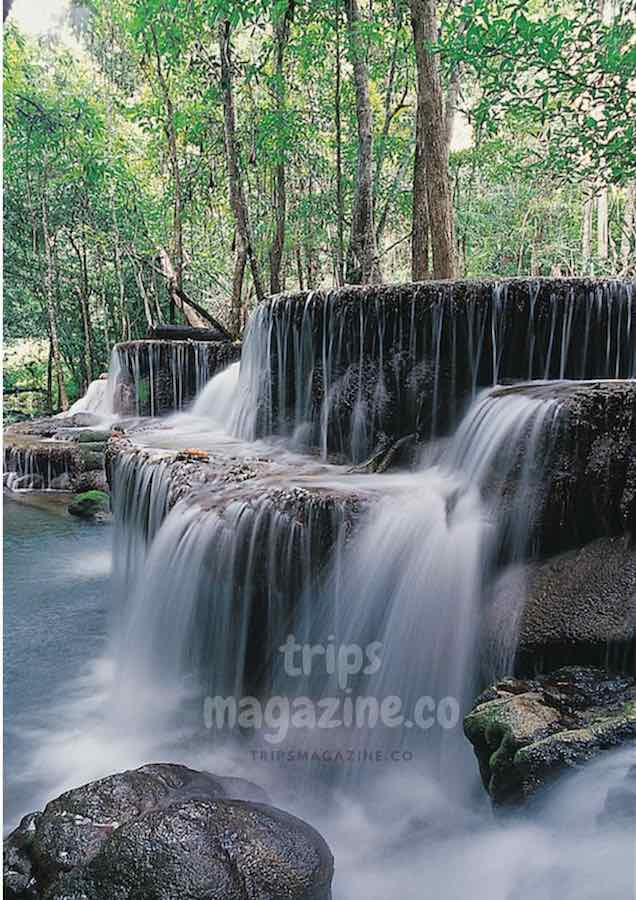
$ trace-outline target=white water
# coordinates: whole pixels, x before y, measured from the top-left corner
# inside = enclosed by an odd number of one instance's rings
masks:
[[[293,633],[302,642],[368,645],[377,640],[382,646],[382,666],[373,676],[352,680],[352,697],[399,697],[408,714],[422,695],[456,701],[461,721],[476,693],[482,661],[479,654],[482,612],[487,606],[493,554],[498,546],[499,495],[495,491],[486,502],[481,491],[494,470],[503,481],[523,456],[534,457],[539,441],[545,442],[557,418],[558,400],[498,389],[484,394],[472,405],[453,440],[415,472],[381,476],[360,475],[277,450],[263,475],[240,483],[219,481],[205,488],[205,504],[189,498],[167,511],[166,456],[156,449],[144,463],[138,456],[115,465],[117,595],[128,597],[121,611],[113,651],[117,659],[109,716],[138,724],[140,696],[150,732],[167,720],[199,728],[204,696],[247,696],[255,691],[254,672],[261,690],[271,682],[274,695],[320,697],[340,693],[324,669],[296,682],[283,677],[277,648]],[[457,728],[452,732],[378,728],[375,732],[340,729],[330,734],[289,731],[281,747],[317,746],[416,751],[422,767],[455,802],[468,802],[475,792],[476,773],[470,748]],[[157,431],[140,434],[145,445],[205,447],[223,455],[248,455],[249,448],[220,433],[226,413],[213,417],[214,404],[229,410],[235,396],[238,375],[234,365],[213,379],[189,413],[172,417]],[[305,523],[278,506],[277,489],[369,496],[372,506],[348,540],[344,501],[337,501],[329,513],[304,501]],[[332,541],[329,565],[325,568],[317,551],[327,514]],[[513,657],[516,638],[514,629],[499,649],[497,662]],[[355,765],[337,775],[341,784],[367,775]],[[522,503],[515,518],[526,526],[529,509]],[[486,660],[483,668],[496,669],[496,663]]]
[[[91,382],[88,387],[86,393],[72,404],[67,411],[58,414],[58,418],[65,418],[81,412],[98,413],[102,412],[106,403],[106,399],[108,384],[108,378],[101,378]]]
[[[218,495],[209,510],[183,502],[166,515],[167,490],[161,459],[117,473],[116,494],[128,521],[126,560],[119,559],[118,597],[123,601],[111,647],[70,690],[54,712],[55,732],[38,731],[30,766],[49,772],[50,794],[113,771],[155,760],[178,761],[224,774],[242,774],[267,787],[274,802],[287,806],[322,830],[337,857],[335,900],[384,900],[388,896],[417,900],[428,894],[446,900],[470,896],[483,900],[542,900],[558,889],[559,900],[628,900],[633,884],[633,840],[626,829],[598,822],[608,787],[620,783],[632,761],[623,753],[608,756],[559,787],[538,818],[498,825],[478,797],[476,766],[460,728],[422,740],[396,733],[387,746],[412,744],[415,758],[400,765],[368,766],[354,784],[342,768],[315,784],[303,769],[251,758],[249,743],[217,741],[201,727],[201,692],[242,693],[249,619],[254,600],[251,574],[263,550],[269,575],[263,645],[272,648],[290,627],[281,603],[297,600],[296,633],[313,641],[380,641],[384,648],[382,669],[355,690],[377,695],[398,694],[408,707],[419,694],[454,696],[464,708],[476,691],[480,618],[492,549],[497,542],[498,494],[486,502],[479,491],[495,467],[503,480],[524,453],[530,458],[556,418],[559,402],[497,389],[476,400],[446,448],[425,460],[419,472],[389,476],[358,476],[307,460],[305,469],[285,476],[283,461],[277,477],[282,485],[379,492],[381,498],[350,542],[336,541],[332,564],[313,588],[285,598],[295,565],[306,575],[291,582],[304,585],[313,571],[313,523],[301,532],[272,505],[258,500],[264,490],[259,485]],[[198,446],[241,447],[226,434],[237,391],[237,369],[234,365],[211,381],[189,412],[143,440],[158,446],[189,445],[195,433]],[[320,696],[329,679],[317,678],[298,687]],[[358,739],[371,749],[388,737],[364,734]],[[518,510],[519,536],[527,532],[528,508]],[[321,745],[325,736],[315,733],[309,743]]]

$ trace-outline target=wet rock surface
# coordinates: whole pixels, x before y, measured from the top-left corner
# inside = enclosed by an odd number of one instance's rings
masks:
[[[565,664],[605,665],[609,659],[614,668],[628,672],[636,671],[636,544],[624,536],[600,539],[542,562],[533,562],[507,570],[496,580],[488,627],[494,637],[518,618],[518,645],[516,669],[520,675],[531,675]]]
[[[107,492],[96,490],[92,490],[83,493],[77,494],[69,505],[68,510],[69,514],[78,518],[86,520],[99,521],[106,521],[110,516],[110,498]]]
[[[47,805],[43,812],[28,815],[4,842],[4,897],[20,900],[88,898],[92,900],[123,900],[137,898],[186,898],[206,900],[328,900],[333,869],[332,855],[322,837],[306,823],[266,804],[266,794],[255,785],[241,779],[223,778],[176,765],[155,764],[105,778],[65,793]]]
[[[498,484],[495,465],[489,489],[502,492],[505,513],[513,520],[520,507],[531,510],[531,523],[528,548],[532,555],[547,555],[585,543],[601,536],[636,532],[636,380],[583,382],[571,382],[509,388],[494,393],[514,393],[546,400],[554,399],[558,405],[553,417],[546,420],[542,435],[519,436],[517,462],[505,485]],[[537,445],[528,447],[531,436]]]
[[[12,489],[27,489],[38,490],[53,489],[80,493],[93,490],[108,491],[104,468],[106,447],[113,430],[103,426],[103,420],[90,413],[81,412],[70,416],[36,420],[7,427],[4,433],[4,484]]]
[[[636,678],[613,675],[602,669],[587,667],[565,667],[532,680],[508,679],[499,682],[478,697],[473,709],[464,720],[464,729],[475,750],[483,783],[496,808],[514,808],[528,803],[565,770],[582,765],[604,751],[636,739]]]

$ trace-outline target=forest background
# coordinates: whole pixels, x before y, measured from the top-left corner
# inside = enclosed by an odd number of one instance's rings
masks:
[[[455,277],[609,275],[628,277],[636,273],[636,7],[632,0],[438,0],[89,0],[60,7],[45,31],[34,34],[20,25],[19,5],[4,1],[4,392],[7,417],[67,407],[106,368],[113,343],[144,336],[152,325],[170,322],[206,325],[215,320],[239,338],[250,310],[266,294],[363,283]]]

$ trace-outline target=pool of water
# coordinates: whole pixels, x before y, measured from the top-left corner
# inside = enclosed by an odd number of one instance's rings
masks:
[[[5,827],[11,828],[21,816],[50,799],[48,775],[33,766],[33,746],[38,743],[38,736],[54,731],[57,708],[67,689],[102,651],[107,635],[110,600],[111,530],[109,526],[83,523],[70,517],[62,507],[38,508],[5,498],[3,514],[4,536],[4,801]]]

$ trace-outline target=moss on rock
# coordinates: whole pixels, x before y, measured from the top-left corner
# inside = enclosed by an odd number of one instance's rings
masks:
[[[76,495],[68,508],[69,513],[76,517],[85,519],[102,520],[109,516],[110,512],[110,498],[108,494],[102,491],[96,490],[91,490],[80,494]]]

